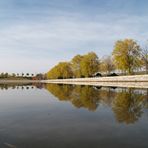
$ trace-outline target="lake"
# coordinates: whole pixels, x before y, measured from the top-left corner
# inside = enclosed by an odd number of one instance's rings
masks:
[[[89,86],[53,84],[31,84],[0,84],[0,148],[126,148],[148,148],[148,89],[118,88],[114,87]]]

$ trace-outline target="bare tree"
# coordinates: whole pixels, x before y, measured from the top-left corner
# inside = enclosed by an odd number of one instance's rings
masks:
[[[148,74],[148,46],[144,47],[146,48],[143,48],[141,53],[142,61],[144,67],[146,71],[146,74]]]
[[[106,73],[109,74],[113,71],[115,70],[115,65],[114,67],[113,61],[111,56],[105,56],[102,60],[101,64],[100,65],[100,69],[101,71]]]

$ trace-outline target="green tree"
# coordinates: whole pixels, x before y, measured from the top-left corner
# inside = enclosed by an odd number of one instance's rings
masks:
[[[140,46],[136,43],[137,42],[131,39],[126,39],[124,40],[120,40],[116,42],[113,52],[114,62],[117,68],[123,71],[127,71],[129,73],[127,74],[132,74],[135,69],[139,67],[140,67],[141,64],[140,59],[140,50],[141,52]]]

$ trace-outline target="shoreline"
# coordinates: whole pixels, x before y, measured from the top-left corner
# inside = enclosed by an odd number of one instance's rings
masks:
[[[148,82],[148,74],[144,74],[146,75],[138,75],[122,76],[115,76],[105,77],[101,77],[85,78],[81,78],[65,79],[55,79],[47,80],[45,81],[52,82]]]
[[[140,88],[148,88],[148,75],[136,75],[132,76],[120,76],[108,77],[90,78],[86,78],[68,79],[64,79],[46,80],[0,80],[0,84],[18,84],[37,83],[55,84],[64,84],[81,85],[85,85],[102,86],[119,87],[123,87]]]
[[[73,85],[84,85],[95,86],[110,87],[114,87],[129,88],[141,88],[148,89],[148,82],[45,82],[48,84],[58,84]]]
[[[85,85],[102,86],[116,87],[120,87],[137,88],[148,88],[148,76],[147,74],[145,75],[139,75],[123,76],[106,77],[90,78],[85,78],[69,79],[52,80],[47,80],[42,82],[48,83],[59,84],[66,84],[81,85]]]

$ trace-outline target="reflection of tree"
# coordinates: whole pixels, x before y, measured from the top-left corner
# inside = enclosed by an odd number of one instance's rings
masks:
[[[20,89],[25,90],[37,88],[40,89],[44,88],[46,89],[61,101],[68,101],[72,103],[75,107],[80,108],[85,108],[92,111],[95,111],[99,105],[100,104],[104,104],[109,106],[113,108],[112,109],[118,122],[123,123],[123,122],[127,123],[127,124],[136,122],[141,116],[143,112],[143,109],[148,109],[148,89],[142,89],[144,90],[136,89],[138,90],[132,89],[125,89],[127,88],[121,89],[114,89],[110,87],[99,87],[87,86],[73,85],[53,84],[34,83],[32,84],[16,84],[12,83],[14,84],[0,84],[0,89],[5,90],[10,89],[8,88],[15,89]]]
[[[71,102],[75,107],[79,108],[83,107],[93,111],[94,110],[98,107],[99,101],[100,100],[99,91],[94,89],[93,87],[89,86],[81,86],[65,85],[60,85],[54,84],[56,85],[51,84],[47,84],[45,87],[55,96],[60,100],[63,101],[71,101]]]
[[[148,110],[148,88],[146,89],[145,100],[145,108],[147,108]]]
[[[51,84],[47,84],[46,83],[45,88],[49,91],[56,97],[60,100],[62,101],[63,99],[65,101],[70,99],[71,94],[73,87],[72,85],[66,85],[54,84],[56,85]]]
[[[8,85],[4,84],[0,84],[0,89],[3,90],[5,89],[6,90],[9,88]]]
[[[27,89],[32,89],[36,88],[40,89],[44,88],[44,84],[42,83],[0,83],[0,88],[1,90],[16,89],[22,89],[22,90],[24,89],[29,90]]]
[[[7,90],[11,88],[12,89],[20,89],[18,88],[24,89],[26,86],[26,89],[30,89],[29,85],[30,86],[33,84],[29,83],[21,84],[22,83],[16,84],[18,83],[3,83],[5,84],[0,84],[0,89],[3,90]]]
[[[142,110],[145,106],[144,107],[146,100],[144,94],[139,92],[134,92],[134,89],[123,89],[117,90],[107,87],[108,88],[97,89],[94,87],[90,86],[70,85],[47,84],[46,83],[45,88],[60,100],[63,101],[70,101],[75,107],[80,108],[86,108],[92,111],[95,111],[100,103],[102,103],[106,105],[111,106],[114,112],[116,117],[119,122],[133,123],[137,121],[140,116],[141,118],[142,112],[143,114]]]
[[[103,88],[100,90],[101,102],[102,103],[106,105],[111,106],[112,104],[113,99],[114,99],[117,92],[117,91],[109,87],[104,87],[106,88]]]
[[[142,111],[144,104],[144,96],[141,94],[134,93],[134,90],[133,89],[129,89],[118,93],[114,101],[113,100],[113,104],[112,108],[115,114],[116,118],[119,122],[124,122],[128,124],[136,122],[141,116],[143,112]]]
[[[90,86],[76,86],[76,87],[73,92],[72,101],[73,105],[75,105],[76,107],[80,107],[89,108],[87,109],[94,111],[92,110],[96,110],[97,106],[98,107],[100,99],[99,92],[98,90],[94,90],[94,88]]]

